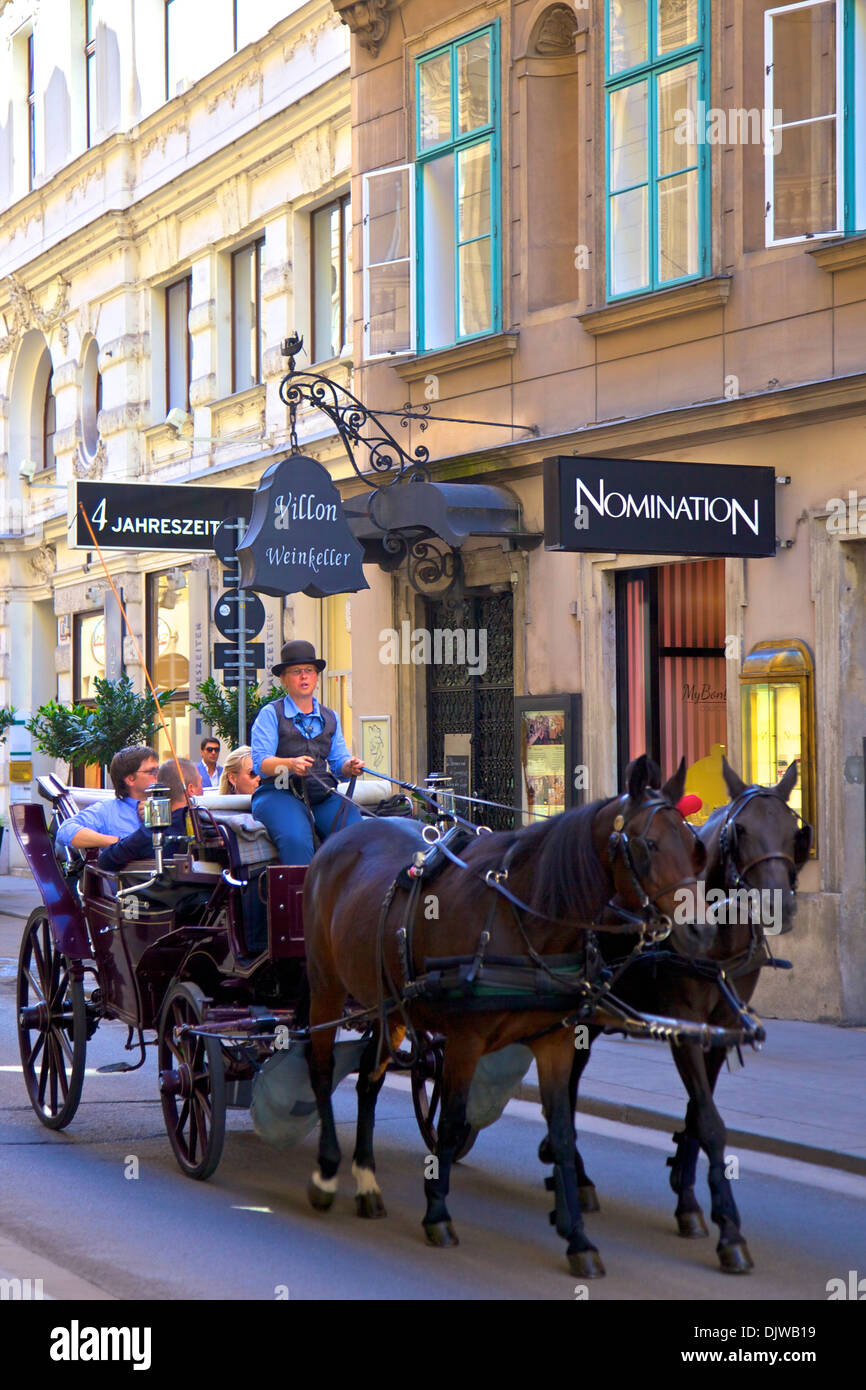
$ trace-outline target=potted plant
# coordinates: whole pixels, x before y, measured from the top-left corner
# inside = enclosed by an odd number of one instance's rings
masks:
[[[258,683],[248,683],[246,689],[246,725],[243,738],[239,738],[238,715],[238,698],[239,688],[227,688],[219,685],[211,676],[199,684],[199,699],[190,703],[190,707],[196,710],[222,741],[232,748],[249,742],[249,734],[252,724],[262,707],[285,694],[283,687],[273,682],[269,691],[260,694]]]
[[[124,675],[117,682],[95,677],[96,707],[77,704],[68,705],[52,700],[41,706],[26,726],[39,751],[66,762],[72,767],[95,763],[106,768],[116,752],[127,745],[153,742],[157,706],[162,707],[174,698],[175,691],[159,692],[156,701],[151,693],[139,694],[134,690],[131,679]]]

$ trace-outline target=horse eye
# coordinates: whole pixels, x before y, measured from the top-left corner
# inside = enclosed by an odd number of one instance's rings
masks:
[[[654,851],[658,850],[658,843],[651,839],[647,839],[645,842],[649,850]]]

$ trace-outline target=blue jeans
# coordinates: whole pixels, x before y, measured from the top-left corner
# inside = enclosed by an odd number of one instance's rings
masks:
[[[251,808],[253,816],[264,825],[278,850],[280,863],[287,865],[307,864],[312,860],[315,848],[306,805],[289,790],[269,785],[258,788],[253,794]],[[361,820],[360,810],[332,793],[327,799],[311,808],[317,830],[324,840],[332,831],[335,821],[339,815],[337,830]]]

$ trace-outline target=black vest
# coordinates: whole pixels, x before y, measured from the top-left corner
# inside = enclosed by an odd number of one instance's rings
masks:
[[[285,717],[283,700],[278,700],[276,708],[278,727],[278,740],[275,756],[281,759],[311,756],[314,761],[309,773],[330,788],[337,787],[337,780],[328,766],[327,759],[337,726],[337,717],[333,710],[320,705],[320,711],[324,724],[323,732],[308,739],[301,733],[293,719]],[[262,779],[262,784],[273,782],[275,778]],[[318,785],[314,783],[310,787],[311,794]]]

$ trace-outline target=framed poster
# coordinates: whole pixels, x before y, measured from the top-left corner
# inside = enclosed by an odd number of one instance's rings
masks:
[[[457,801],[456,809],[459,814],[471,819],[471,794],[472,774],[471,733],[445,733],[444,738],[444,774],[452,779],[452,788],[455,796],[466,799]]]
[[[580,768],[582,740],[580,695],[522,696],[515,699],[515,793],[518,806],[522,809],[524,825],[543,816],[553,816],[582,803],[585,781]]]
[[[360,716],[360,730],[361,758],[365,766],[375,773],[389,776],[391,772],[391,733],[390,728],[391,716]]]

